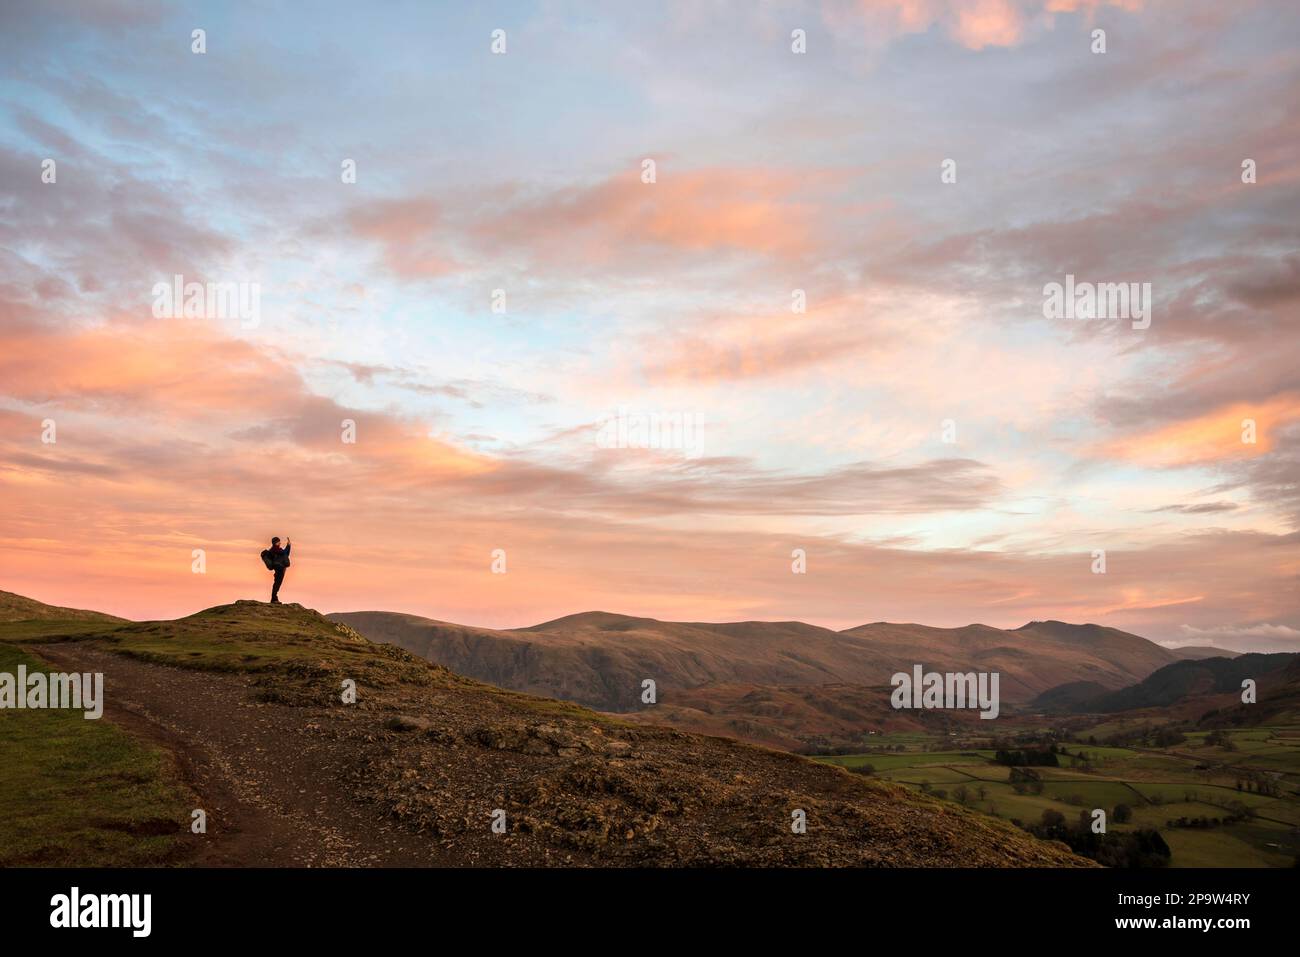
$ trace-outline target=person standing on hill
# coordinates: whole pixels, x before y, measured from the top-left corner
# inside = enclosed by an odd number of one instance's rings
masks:
[[[280,603],[278,596],[286,571],[290,564],[291,539],[286,539],[286,544],[282,549],[279,537],[273,537],[269,551],[268,567],[274,571],[274,579],[270,603]]]

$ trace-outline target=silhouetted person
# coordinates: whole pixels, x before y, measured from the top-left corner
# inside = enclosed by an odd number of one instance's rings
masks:
[[[275,603],[280,603],[278,596],[286,571],[290,564],[291,539],[286,539],[286,544],[282,549],[279,537],[272,537],[270,553],[270,564],[274,573],[274,580],[270,602]]]

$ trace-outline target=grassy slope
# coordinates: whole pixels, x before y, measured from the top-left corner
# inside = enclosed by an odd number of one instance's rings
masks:
[[[104,720],[86,720],[78,710],[7,710],[0,713],[0,857],[0,866],[142,866],[167,862],[177,849],[178,836],[186,831],[193,802],[179,782],[168,755],[137,740]],[[21,663],[31,671],[48,671],[47,665],[12,646],[0,643],[0,671],[14,672]]]
[[[170,755],[103,720],[85,720],[79,711],[0,711],[0,866],[144,866],[167,862],[176,855],[195,803],[180,781]],[[269,618],[250,634],[246,615],[233,627],[218,610],[175,622],[132,622],[95,612],[49,606],[11,593],[0,592],[0,671],[14,672],[20,663],[32,671],[50,671],[45,663],[21,651],[24,643],[80,639],[146,660],[222,670],[257,670],[308,658],[308,646],[318,652],[323,630]],[[346,658],[346,644],[337,653]]]
[[[125,620],[99,612],[51,606],[27,597],[0,590],[0,622],[8,622],[42,620],[106,622],[121,622]]]
[[[127,620],[94,611],[66,608],[48,605],[27,597],[0,590],[0,641],[19,642],[49,640],[75,635],[103,632],[108,629],[129,624]]]

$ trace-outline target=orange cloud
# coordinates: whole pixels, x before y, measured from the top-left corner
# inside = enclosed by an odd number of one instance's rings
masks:
[[[353,233],[381,244],[388,267],[404,279],[442,276],[461,263],[495,260],[508,250],[524,263],[599,269],[620,266],[639,273],[646,269],[646,256],[664,252],[683,254],[736,251],[775,257],[794,257],[810,252],[817,229],[816,215],[827,207],[816,198],[842,181],[843,172],[715,168],[692,170],[675,168],[668,160],[660,160],[655,183],[642,183],[639,165],[589,186],[562,188],[531,195],[519,188],[496,190],[486,197],[440,202],[424,197],[392,199],[352,212],[347,221]]]
[[[645,357],[644,371],[650,381],[658,383],[695,383],[758,378],[840,362],[860,360],[864,354],[883,354],[897,348],[900,332],[888,322],[871,319],[882,304],[865,296],[843,296],[815,302],[806,312],[796,313],[789,307],[764,312],[701,316],[695,327],[701,330],[688,335],[653,332],[637,345],[637,353]]]
[[[356,209],[347,217],[351,227],[360,236],[380,242],[384,248],[387,265],[396,275],[406,278],[436,277],[451,273],[457,266],[446,244],[441,230],[443,214],[441,204],[426,196],[407,199],[376,202]]]
[[[660,246],[689,252],[732,249],[763,253],[800,253],[809,249],[814,206],[799,197],[838,181],[838,174],[756,169],[724,169],[680,170],[661,160],[654,183],[643,183],[638,169],[619,173],[592,187],[556,191],[533,201],[522,200],[497,216],[478,222],[480,237],[496,242],[523,244],[544,257],[556,250],[564,254],[576,245],[603,262],[647,247]]]
[[[151,320],[121,321],[70,331],[34,324],[9,326],[0,337],[0,377],[5,394],[36,404],[74,400],[80,407],[129,408],[152,415],[200,414],[206,409],[251,410],[265,407],[266,391],[283,387],[286,373],[296,381],[296,374],[248,342],[222,335],[210,321]]]
[[[1024,29],[1024,22],[1019,10],[1008,0],[975,0],[971,2],[959,4],[955,10],[956,22],[952,30],[954,37],[969,49],[978,50],[988,46],[1013,46],[1020,42]]]
[[[1148,467],[1175,467],[1236,460],[1263,454],[1273,450],[1276,430],[1300,420],[1300,395],[1285,394],[1263,402],[1239,402],[1224,406],[1202,415],[1102,444],[1092,451],[1098,457],[1117,459]],[[1249,443],[1242,438],[1248,434],[1248,421],[1253,421],[1255,442]]]
[[[57,419],[84,420],[89,416],[112,416],[114,427],[107,432],[120,443],[129,435],[141,442],[186,442],[188,456],[224,454],[243,465],[248,447],[274,447],[280,459],[290,455],[301,464],[309,459],[344,454],[358,467],[382,469],[393,481],[460,477],[490,470],[488,460],[429,436],[418,424],[387,413],[349,408],[311,392],[289,359],[250,340],[226,336],[211,321],[147,320],[138,322],[118,321],[68,331],[33,325],[7,327],[0,335],[0,379],[5,394]],[[116,448],[82,442],[71,447],[80,466],[111,466]],[[345,419],[356,423],[357,442],[344,444],[341,439]]]

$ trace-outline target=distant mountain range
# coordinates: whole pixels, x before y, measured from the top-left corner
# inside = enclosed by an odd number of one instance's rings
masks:
[[[1088,697],[1133,685],[1160,668],[1216,649],[1167,649],[1137,635],[1098,625],[1043,621],[1008,630],[977,624],[955,629],[881,622],[836,631],[801,622],[671,622],[600,612],[580,613],[526,628],[494,630],[387,612],[355,612],[327,615],[375,641],[391,643],[456,672],[503,687],[563,699],[652,722],[799,750],[858,740],[873,730],[944,730],[964,724],[973,715],[892,710],[887,701],[891,676],[919,664],[936,671],[995,671],[1000,674],[1002,702],[1025,706],[1053,688],[1083,686]],[[640,700],[645,679],[656,682],[657,703],[651,709]]]
[[[1244,679],[1253,679],[1259,684],[1292,667],[1300,655],[1286,653],[1266,654],[1250,653],[1231,658],[1223,657],[1179,661],[1158,669],[1141,681],[1123,689],[1109,690],[1091,682],[1075,682],[1051,689],[1035,699],[1031,706],[1048,712],[1109,713],[1150,708],[1166,708],[1189,699],[1227,694],[1239,697]]]
[[[919,663],[932,670],[998,671],[1004,702],[1028,702],[1048,689],[1071,682],[1090,681],[1105,689],[1118,689],[1141,680],[1158,668],[1182,659],[1182,655],[1133,634],[1097,625],[1042,621],[1007,631],[978,623],[957,629],[879,622],[836,631],[796,621],[715,623],[663,621],[601,612],[576,614],[527,628],[499,630],[460,625],[404,614],[372,611],[328,615],[373,640],[391,643],[461,673],[505,687],[562,698],[607,711],[639,711],[642,680],[654,679],[663,704],[688,690],[713,685],[784,687],[839,684],[885,687],[894,673]]]

